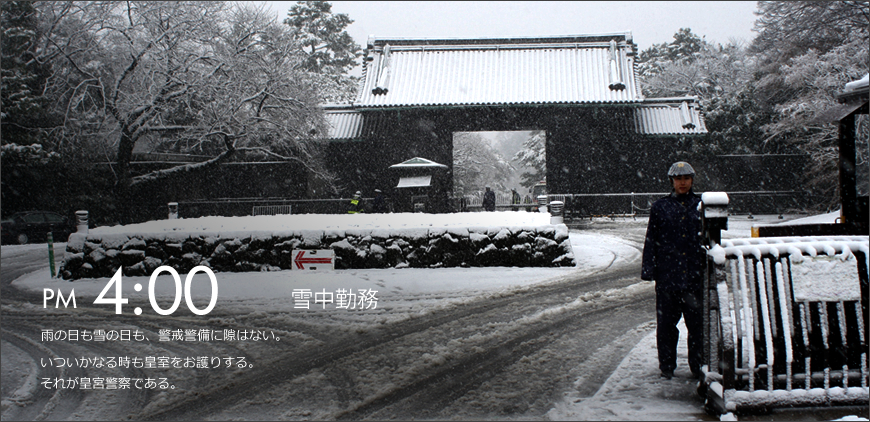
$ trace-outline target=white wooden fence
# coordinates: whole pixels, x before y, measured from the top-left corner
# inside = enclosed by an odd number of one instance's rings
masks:
[[[707,387],[707,408],[718,413],[789,406],[867,406],[868,399],[868,373],[866,296],[863,300],[861,290],[867,290],[868,241],[866,236],[728,239],[710,251],[706,307],[706,358],[705,383]]]

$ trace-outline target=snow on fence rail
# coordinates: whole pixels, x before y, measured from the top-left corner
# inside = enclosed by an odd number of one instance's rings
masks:
[[[547,195],[547,202],[562,201],[565,205],[565,214],[566,218],[598,216],[628,216],[647,215],[653,202],[669,194],[669,192],[632,192],[630,193],[595,193],[551,194]],[[801,208],[800,205],[807,193],[798,191],[733,191],[727,193],[731,201],[731,209],[736,213],[771,213],[780,214],[791,208]],[[463,198],[466,207],[472,209],[482,207],[482,194],[480,195],[468,195]],[[496,193],[496,208],[512,207],[510,193]],[[537,205],[537,199],[522,194],[520,207],[528,205]]]
[[[288,205],[254,205],[252,208],[252,216],[265,215],[282,215],[291,214],[292,209],[292,205],[286,204]]]
[[[496,201],[495,203],[496,207],[508,207],[514,205],[530,205],[535,204],[534,199],[527,195],[521,197],[519,204],[515,204],[512,202],[513,196],[511,192],[503,193],[505,192],[496,192]],[[482,193],[478,195],[467,195],[463,197],[465,202],[466,207],[473,208],[478,207],[482,207],[483,198]]]
[[[867,236],[838,236],[834,237],[809,237],[732,239],[713,246],[708,253],[711,265],[708,273],[705,323],[707,371],[703,385],[707,387],[708,409],[719,413],[790,406],[866,405],[868,401],[867,306],[869,241]]]

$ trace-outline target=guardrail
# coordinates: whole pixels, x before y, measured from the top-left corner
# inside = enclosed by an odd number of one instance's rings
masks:
[[[707,274],[705,278],[705,355],[704,377],[698,391],[706,396],[706,410],[711,413],[767,410],[779,407],[855,406],[868,404],[868,264],[870,241],[867,236],[837,236],[775,237],[722,240],[720,245],[718,235],[705,233],[705,238],[709,240]],[[703,224],[707,227],[723,228],[714,224]]]
[[[252,208],[252,216],[263,215],[281,215],[292,214],[292,205],[286,204],[280,205],[254,205]]]
[[[350,198],[332,199],[314,199],[291,200],[280,198],[216,198],[218,199],[204,200],[178,201],[178,214],[180,218],[193,218],[210,215],[233,216],[287,214],[291,213],[300,214],[314,213],[331,214],[339,214],[346,213]]]
[[[513,197],[512,193],[500,193],[496,192],[496,200],[495,204],[497,208],[507,208],[515,206],[527,206],[536,205],[531,197],[521,195],[520,203],[516,204],[513,203]],[[469,208],[482,208],[482,202],[483,200],[482,195],[467,195],[463,197],[465,206]]]
[[[656,200],[669,194],[671,192],[649,192],[637,193],[572,194],[548,194],[548,201],[561,201],[565,203],[565,218],[569,220],[576,218],[588,218],[597,216],[618,217],[632,217],[648,215],[651,206]],[[727,193],[730,198],[730,209],[733,214],[780,214],[791,209],[803,209],[807,200],[806,192],[796,191],[735,191]]]

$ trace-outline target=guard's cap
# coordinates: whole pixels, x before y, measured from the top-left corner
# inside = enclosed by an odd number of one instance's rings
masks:
[[[687,175],[694,177],[695,171],[689,163],[682,161],[680,161],[673,164],[670,168],[668,172],[668,177],[673,177]]]

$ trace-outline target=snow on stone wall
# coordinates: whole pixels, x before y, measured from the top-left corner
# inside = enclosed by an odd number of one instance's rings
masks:
[[[293,251],[301,249],[334,249],[336,269],[388,268],[483,267],[490,266],[551,267],[575,265],[567,227],[563,225],[496,227],[439,227],[396,229],[382,228],[359,228],[315,230],[212,232],[208,231],[190,232],[171,231],[123,234],[116,230],[70,236],[60,272],[64,280],[92,277],[111,277],[121,265],[126,276],[142,276],[150,274],[161,265],[168,265],[183,273],[198,265],[204,265],[216,271],[233,272],[291,270]]]

